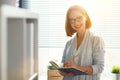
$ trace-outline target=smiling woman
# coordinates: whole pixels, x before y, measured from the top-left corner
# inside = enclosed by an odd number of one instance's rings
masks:
[[[81,74],[77,76],[70,76],[69,73],[64,73],[67,75],[61,74],[64,76],[63,80],[100,80],[100,75],[102,72],[104,68],[104,54],[105,52],[104,43],[101,37],[98,36],[92,33],[89,29],[90,29],[92,25],[91,26],[91,21],[89,17],[89,16],[84,8],[78,5],[72,5],[68,10],[66,16],[66,26],[65,24],[66,31],[66,35],[72,37],[70,40],[66,42],[66,46],[65,46],[62,58],[62,62],[65,68],[66,67],[70,67],[74,68],[78,70],[81,70],[87,73],[89,75],[81,75]],[[81,16],[84,18],[80,21],[77,21],[73,23],[71,23],[69,19],[74,19],[78,17]],[[73,60],[70,60],[77,54],[81,55]],[[74,38],[73,36],[72,38],[73,34],[75,34]]]

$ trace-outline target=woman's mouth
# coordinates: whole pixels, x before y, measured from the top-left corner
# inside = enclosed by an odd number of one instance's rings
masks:
[[[82,28],[82,24],[79,26],[75,26],[76,29],[80,28],[81,26]]]

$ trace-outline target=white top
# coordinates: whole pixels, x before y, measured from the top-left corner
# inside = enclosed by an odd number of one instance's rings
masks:
[[[87,30],[85,34],[84,38],[81,44],[78,49],[77,51],[76,48],[76,36],[67,42],[64,50],[63,55],[62,61],[63,63],[71,59],[73,59],[71,58],[77,54],[79,54],[79,57],[76,57],[74,61],[75,64],[79,66],[92,66],[93,70],[93,74],[91,75],[80,75],[72,77],[70,76],[66,76],[62,79],[65,80],[100,80],[100,74],[103,70],[104,66],[104,52],[105,54],[104,44],[103,40],[99,37],[93,34],[88,30]]]

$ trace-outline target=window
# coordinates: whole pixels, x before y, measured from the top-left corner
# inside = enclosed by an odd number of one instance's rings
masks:
[[[28,7],[32,10],[39,13],[40,15],[40,19],[39,38],[39,46],[42,47],[65,47],[62,45],[64,45],[67,38],[66,37],[65,31],[64,28],[66,11],[70,5],[77,4],[82,5],[88,12],[92,20],[93,25],[92,28],[93,31],[101,35],[104,39],[106,46],[106,48],[112,48],[119,49],[120,47],[120,27],[119,29],[120,23],[119,24],[120,20],[119,18],[120,16],[120,1],[118,0],[114,0],[108,1],[100,0],[94,1],[95,4],[93,6],[93,2],[91,0],[80,0],[82,1],[76,0],[68,0],[70,1],[64,0],[29,0],[31,1],[22,0],[24,1],[24,5]]]

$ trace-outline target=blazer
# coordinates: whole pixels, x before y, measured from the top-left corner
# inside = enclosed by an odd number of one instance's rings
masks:
[[[66,45],[64,49],[62,60],[62,64],[63,63],[71,59],[72,59],[72,57],[78,54],[79,54],[79,57],[77,57],[74,59],[74,63],[79,66],[91,66],[93,69],[93,74],[91,75],[85,75],[71,76],[73,77],[69,76],[64,76],[63,80],[100,80],[100,75],[104,68],[104,54],[105,52],[104,43],[101,37],[98,36],[93,34],[93,33],[88,30],[86,30],[84,38],[81,44],[77,50],[76,47],[76,35],[70,40],[66,43]]]

